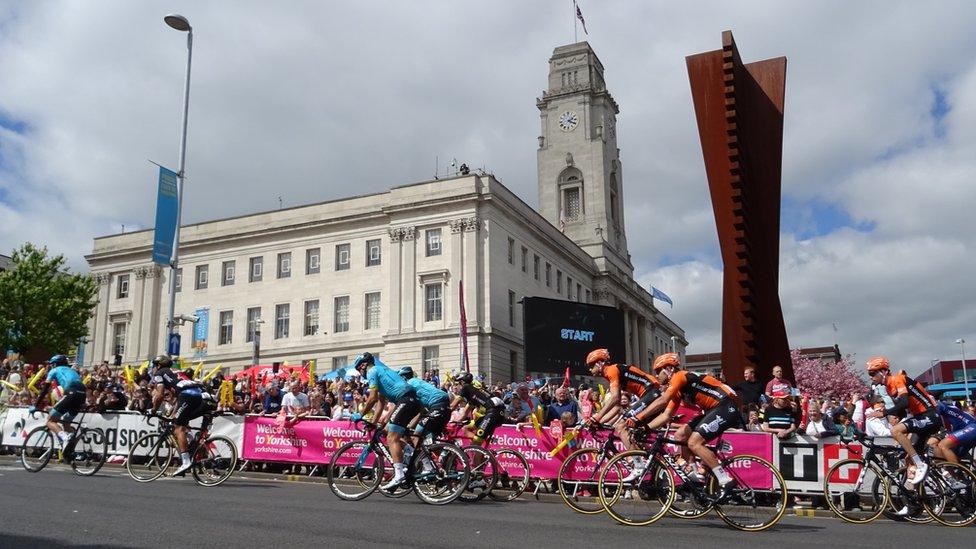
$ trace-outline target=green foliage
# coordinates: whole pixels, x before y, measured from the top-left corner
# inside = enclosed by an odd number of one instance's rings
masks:
[[[65,352],[87,333],[87,323],[96,304],[98,286],[89,275],[72,274],[66,269],[64,256],[48,257],[47,248],[39,248],[28,242],[13,253],[12,262],[8,271],[0,273],[0,350],[13,349],[29,355],[41,352]]]

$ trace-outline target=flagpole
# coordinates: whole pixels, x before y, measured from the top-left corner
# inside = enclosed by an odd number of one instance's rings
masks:
[[[573,1],[574,6],[572,15],[574,23],[574,43],[578,43],[578,30],[577,9],[578,9],[576,0]]]

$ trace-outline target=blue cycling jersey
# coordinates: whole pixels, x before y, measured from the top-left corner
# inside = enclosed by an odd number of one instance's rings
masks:
[[[72,390],[86,390],[79,373],[71,367],[63,366],[59,366],[52,369],[47,375],[46,380],[49,382],[53,380],[65,391]]]
[[[943,402],[939,402],[937,407],[939,412],[948,431],[955,431],[972,425],[976,425],[976,418],[955,406],[947,404]]]
[[[370,389],[375,389],[384,397],[388,400],[394,402],[408,394],[415,393],[415,391],[397,372],[391,369],[375,358],[373,367],[369,369],[366,376]]]
[[[450,400],[448,393],[437,388],[429,383],[417,378],[412,378],[406,381],[410,386],[414,388],[421,403],[424,407],[429,408],[442,404],[447,404]]]

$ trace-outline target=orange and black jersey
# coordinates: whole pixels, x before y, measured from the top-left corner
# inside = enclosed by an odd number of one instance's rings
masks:
[[[612,364],[604,366],[602,376],[608,380],[611,384],[617,384],[620,390],[634,394],[639,398],[645,395],[649,391],[656,390],[660,388],[660,383],[656,377],[634,366],[629,366],[617,364]]]
[[[907,395],[908,399],[908,403],[907,410],[913,415],[920,415],[934,408],[938,402],[924,389],[920,383],[909,377],[903,371],[897,374],[889,375],[885,383],[886,390],[889,396],[893,398],[898,398]]]
[[[711,375],[700,375],[682,370],[679,370],[672,375],[668,386],[664,394],[668,397],[667,412],[672,413],[678,408],[683,397],[690,404],[695,404],[705,412],[719,405],[721,401],[736,394],[734,390]]]

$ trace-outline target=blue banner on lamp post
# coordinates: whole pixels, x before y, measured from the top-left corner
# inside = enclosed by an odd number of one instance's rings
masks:
[[[178,210],[178,197],[177,174],[169,169],[160,166],[159,175],[154,239],[152,259],[154,263],[170,266],[176,230]]]
[[[204,358],[207,354],[207,343],[209,328],[209,308],[197,308],[194,314],[198,317],[198,321],[194,324],[194,356],[197,358]]]

